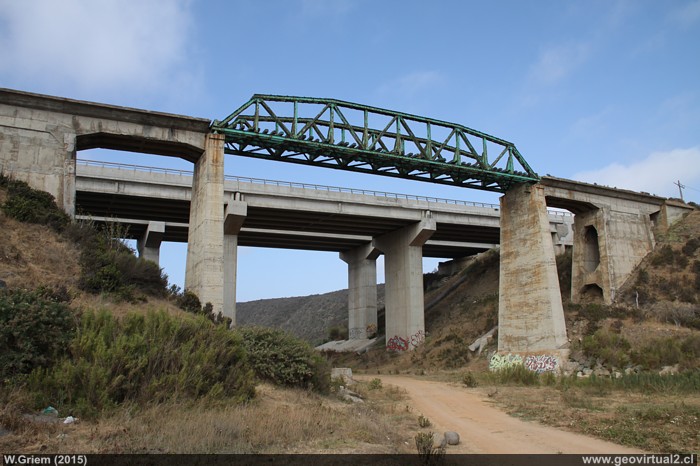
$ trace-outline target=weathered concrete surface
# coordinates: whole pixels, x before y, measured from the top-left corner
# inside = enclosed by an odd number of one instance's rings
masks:
[[[573,302],[595,301],[610,304],[615,300],[617,291],[629,277],[631,272],[654,247],[654,227],[664,230],[690,208],[681,203],[648,194],[549,177],[544,177],[540,183],[544,188],[548,205],[568,209],[575,213],[571,297]]]
[[[650,217],[643,213],[620,212],[608,207],[603,207],[598,209],[575,215],[574,230],[575,228],[572,268],[572,302],[589,301],[611,303],[615,301],[615,293],[624,283],[632,271],[655,246]]]
[[[376,260],[381,252],[369,243],[351,250],[339,253],[340,258],[348,264],[348,331],[349,339],[366,339],[368,335],[368,328],[374,328],[374,334],[377,329],[377,294],[376,271]]]
[[[148,223],[146,232],[137,241],[137,248],[140,257],[159,264],[159,257],[160,247],[165,231],[165,222],[160,222],[152,221]]]
[[[544,188],[539,185],[520,185],[501,197],[501,222],[499,300],[499,329],[498,352],[528,353],[563,349],[568,343],[555,259],[547,215]]]
[[[400,351],[413,349],[423,342],[425,334],[422,258],[422,248],[425,243],[436,230],[435,220],[430,217],[430,212],[425,212],[422,221],[375,239],[372,244],[385,254],[385,305],[387,349]]]
[[[8,89],[0,89],[0,171],[17,179],[28,182],[33,188],[51,193],[66,213],[74,214],[75,200],[75,169],[76,151],[95,148],[107,148],[181,157],[194,162],[203,151],[205,136],[209,131],[209,120],[108,105],[24,92]]]
[[[205,152],[195,166],[190,207],[190,220],[185,281],[185,289],[196,294],[202,303],[211,303],[216,314],[224,311],[224,272],[223,268],[224,234],[223,186],[224,180],[224,136],[210,133],[207,138]]]
[[[238,235],[245,220],[247,213],[247,204],[239,200],[236,196],[232,196],[227,205],[224,215],[224,304],[223,312],[225,316],[231,318],[231,325],[236,325],[236,298],[237,276],[237,259]]]

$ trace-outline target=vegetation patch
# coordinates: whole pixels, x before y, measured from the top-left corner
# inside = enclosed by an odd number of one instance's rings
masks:
[[[185,319],[172,317],[163,312],[152,312],[145,315],[130,314],[120,321],[103,311],[83,314],[81,325],[69,346],[69,355],[52,367],[35,369],[28,378],[27,386],[34,395],[36,407],[50,405],[87,417],[92,417],[121,403],[134,402],[140,405],[172,399],[223,398],[244,401],[254,397],[253,377],[240,336],[203,318]]]
[[[6,381],[19,375],[29,373],[38,368],[48,367],[65,354],[74,335],[77,318],[65,302],[69,299],[65,290],[52,290],[43,288],[33,291],[0,289],[0,380]]]
[[[60,232],[70,223],[70,217],[57,207],[54,197],[49,193],[33,189],[26,183],[22,181],[12,180],[2,176],[0,179],[0,187],[6,188],[7,192],[7,198],[5,202],[2,206],[2,210],[10,217],[14,218],[19,221],[30,223],[47,225],[54,230]]]
[[[248,353],[250,362],[257,376],[262,379],[284,386],[309,388],[326,394],[330,389],[330,367],[326,359],[317,352],[307,343],[282,330],[262,327],[241,327],[235,332],[242,336],[245,347]]]

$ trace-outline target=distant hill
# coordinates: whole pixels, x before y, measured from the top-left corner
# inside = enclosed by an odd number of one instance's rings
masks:
[[[301,338],[313,343],[319,343],[327,339],[331,327],[339,327],[347,329],[348,323],[348,290],[341,290],[323,294],[299,297],[264,299],[247,302],[237,303],[236,314],[236,320],[238,325],[259,325],[284,329]],[[384,307],[384,285],[378,285],[378,307]]]

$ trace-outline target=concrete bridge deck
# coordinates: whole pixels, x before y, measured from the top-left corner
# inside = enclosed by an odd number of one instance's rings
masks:
[[[238,246],[249,246],[343,252],[369,242],[374,238],[419,222],[428,215],[436,222],[436,231],[423,247],[424,257],[453,258],[469,256],[495,246],[499,243],[499,226],[500,210],[499,205],[326,186],[227,176],[224,184],[225,200],[234,199],[247,203],[247,211],[238,239]],[[76,210],[80,216],[102,221],[113,219],[129,226],[129,235],[137,240],[145,234],[149,222],[163,222],[165,226],[162,241],[187,242],[192,173],[180,170],[79,160],[76,172]],[[549,214],[551,232],[557,246],[572,245],[573,215],[552,210]]]

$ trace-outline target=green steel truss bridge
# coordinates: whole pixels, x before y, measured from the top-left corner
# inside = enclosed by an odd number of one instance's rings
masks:
[[[338,100],[256,94],[246,103],[222,121],[214,120],[211,131],[225,135],[225,152],[230,154],[356,171],[498,192],[504,192],[516,184],[537,182],[540,178],[530,167],[513,143],[457,124]]]

